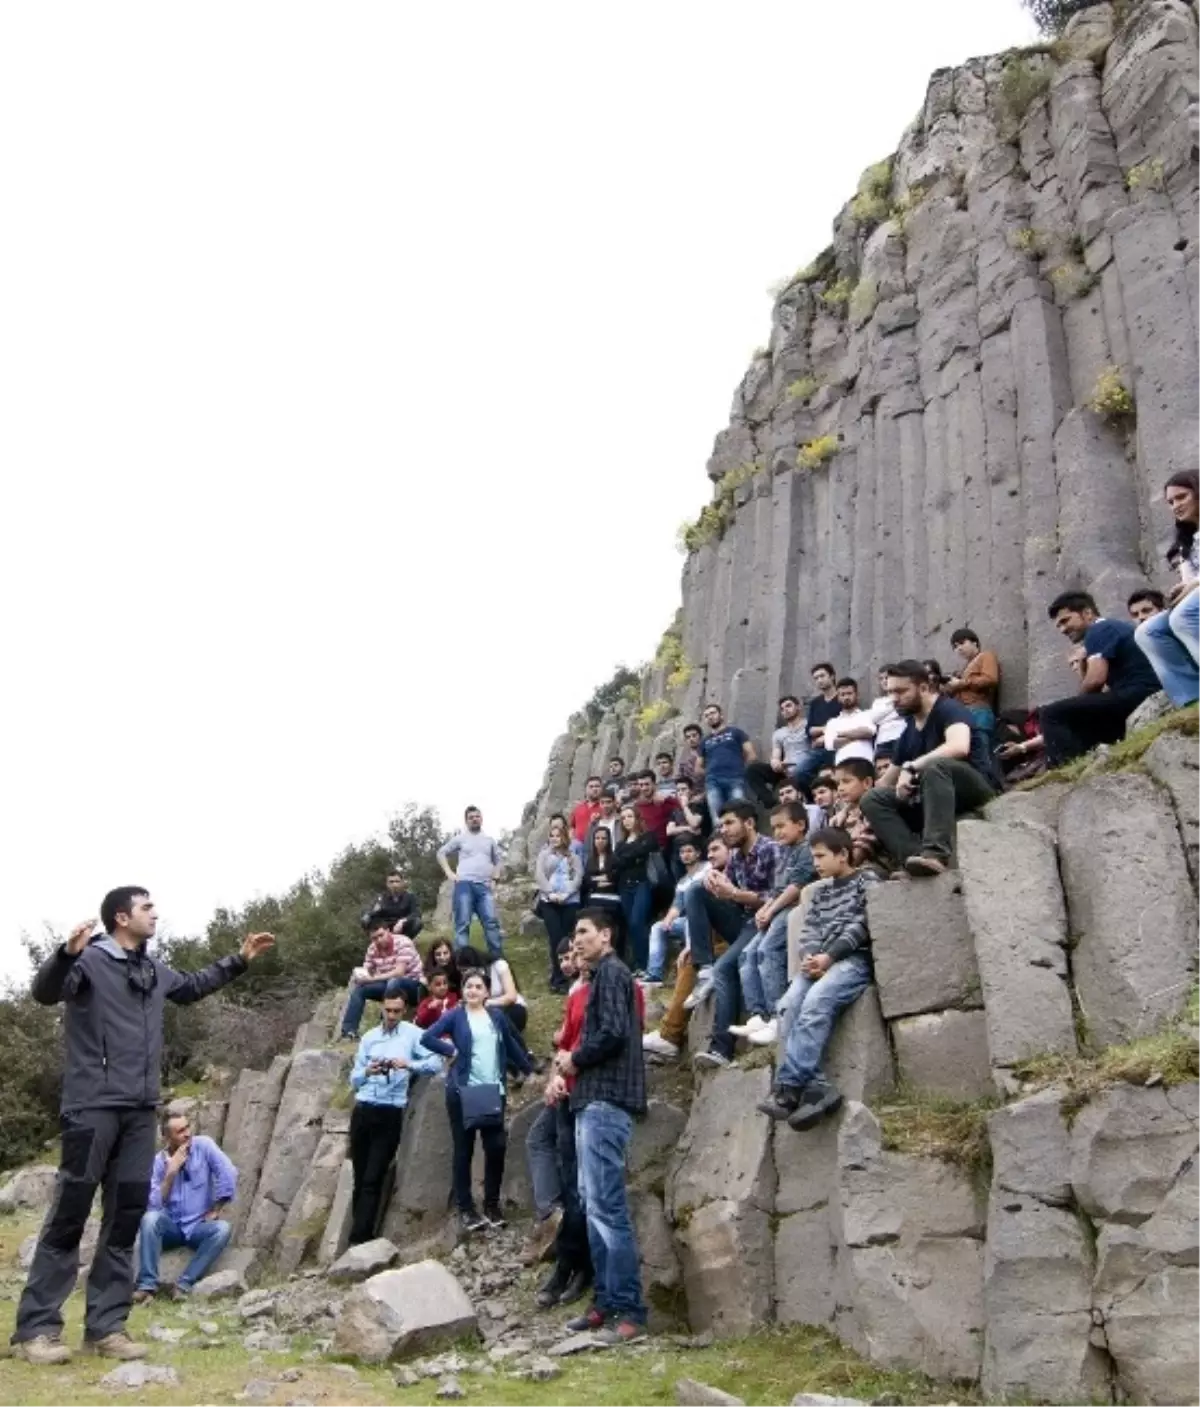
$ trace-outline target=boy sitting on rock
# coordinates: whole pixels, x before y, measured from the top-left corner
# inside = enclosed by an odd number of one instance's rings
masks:
[[[784,1000],[789,1002],[794,1016],[787,1034],[785,1056],[778,1069],[774,1096],[757,1107],[770,1118],[787,1121],[794,1130],[806,1130],[840,1107],[843,1097],[821,1073],[821,1061],[840,1011],[855,1001],[870,984],[872,975],[867,918],[867,897],[870,887],[881,881],[871,869],[854,869],[852,838],[842,829],[824,828],[814,833],[809,843],[816,872],[830,883],[818,885],[812,893],[802,927],[800,972]]]

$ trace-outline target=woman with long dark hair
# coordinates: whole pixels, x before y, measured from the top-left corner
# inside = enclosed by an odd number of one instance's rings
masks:
[[[450,988],[456,995],[461,993],[461,977],[451,943],[445,937],[433,941],[428,948],[424,966],[426,974],[441,969],[448,974]]]
[[[615,931],[615,945],[619,956],[625,957],[625,944],[622,905],[615,861],[615,849],[612,831],[608,825],[600,823],[592,830],[584,871],[582,890],[583,903],[589,907],[598,907],[618,921]]]
[[[1178,565],[1180,580],[1167,596],[1166,609],[1144,621],[1136,630],[1135,638],[1156,672],[1165,692],[1176,707],[1184,707],[1195,702],[1200,694],[1200,567],[1198,560],[1200,517],[1200,475],[1193,469],[1170,476],[1163,493],[1175,519],[1175,537],[1168,559]]]
[[[568,985],[561,973],[558,954],[561,943],[573,937],[576,918],[579,912],[579,894],[583,876],[583,866],[571,846],[571,832],[562,817],[551,820],[546,844],[538,854],[534,867],[534,877],[538,892],[537,913],[546,928],[549,951],[548,980],[551,992],[566,995]]]
[[[629,960],[637,977],[645,978],[649,960],[649,932],[654,892],[653,884],[648,872],[650,857],[660,851],[655,833],[646,829],[640,810],[635,805],[627,805],[621,809],[621,823],[625,836],[614,852],[614,863],[617,875],[622,908],[629,936]]]

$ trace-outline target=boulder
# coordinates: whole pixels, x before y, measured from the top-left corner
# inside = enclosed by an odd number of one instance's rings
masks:
[[[977,957],[986,1015],[990,1064],[1005,1068],[1042,1052],[1075,1053],[1076,1039],[1068,982],[1066,914],[1053,835],[1047,828],[1018,821],[966,820],[958,824],[958,852],[968,921]]]
[[[744,1407],[744,1399],[695,1379],[683,1377],[675,1381],[675,1401],[678,1407]]]
[[[469,1299],[456,1277],[440,1262],[428,1260],[372,1276],[353,1290],[343,1305],[334,1336],[333,1351],[369,1362],[382,1362],[416,1350],[423,1350],[478,1334],[478,1319]]]
[[[767,1097],[771,1084],[771,1070],[730,1068],[719,1070],[704,1079],[696,1093],[687,1123],[679,1138],[666,1180],[666,1212],[677,1225],[687,1212],[716,1199],[736,1204],[747,1204],[768,1212],[773,1208],[775,1177],[771,1154],[771,1121],[756,1109],[756,1104]]]
[[[348,1158],[343,1162],[339,1171],[333,1199],[317,1251],[318,1265],[329,1266],[340,1256],[347,1246],[352,1217],[353,1179],[353,1165]]]
[[[921,884],[919,914],[914,905],[913,891],[905,884],[883,884],[872,888],[867,901],[876,980],[882,1014],[888,1019],[951,1007],[978,1007],[981,1001],[979,976],[958,874],[952,871]]]
[[[289,1274],[296,1270],[307,1256],[319,1246],[348,1151],[348,1121],[344,1111],[329,1110],[324,1118],[324,1129],[298,1190],[288,1206],[273,1249],[273,1261],[278,1274]]]
[[[1057,782],[1048,782],[1026,791],[1011,791],[1003,793],[987,805],[982,814],[989,821],[1020,822],[1048,828],[1051,832],[1057,831],[1058,817],[1062,801],[1069,790],[1068,784]]]
[[[395,1263],[400,1253],[397,1247],[385,1238],[377,1238],[348,1248],[328,1270],[327,1275],[330,1280],[350,1283],[364,1280],[386,1269]]]
[[[180,1380],[177,1371],[172,1367],[152,1364],[139,1360],[125,1362],[102,1376],[99,1381],[100,1386],[111,1391],[133,1391],[156,1386],[177,1386]]]
[[[432,920],[432,926],[436,933],[448,935],[453,932],[453,894],[454,882],[447,878],[439,886],[437,899]]]
[[[1191,1084],[1171,1089],[1138,1087],[1121,1084],[1105,1090],[1078,1112],[1071,1130],[1071,1180],[1080,1206],[1092,1218],[1137,1225],[1156,1213],[1186,1162],[1197,1153],[1197,1084]]]
[[[515,1207],[530,1208],[533,1202],[531,1183],[525,1145],[529,1130],[544,1106],[540,1098],[534,1097],[510,1114],[507,1132],[509,1154],[506,1159],[504,1179],[502,1189],[502,1199]]]
[[[716,1200],[688,1210],[677,1228],[689,1322],[693,1330],[710,1330],[718,1337],[740,1336],[769,1321],[774,1305],[774,1255],[769,1214],[747,1202]]]
[[[1174,807],[1190,875],[1194,886],[1200,878],[1197,857],[1200,840],[1200,766],[1195,739],[1176,732],[1168,732],[1159,736],[1146,751],[1142,760],[1147,771],[1158,783],[1167,789]]]
[[[53,1201],[57,1176],[57,1167],[50,1165],[34,1165],[16,1170],[0,1187],[0,1213],[9,1213],[29,1208],[48,1208]]]
[[[1145,775],[1116,773],[1092,776],[1079,783],[1064,800],[1060,814],[1059,846],[1074,943],[1071,970],[1091,1041],[1101,1046],[1126,1041],[1152,1032],[1181,1009],[1196,975],[1196,897],[1189,880],[1177,819],[1167,794]]]
[[[345,1077],[343,1051],[318,1049],[302,1051],[292,1059],[269,1146],[242,1239],[251,1246],[270,1247],[280,1231],[304,1183],[322,1138],[322,1119],[335,1088]],[[313,1235],[319,1235],[320,1227],[315,1227]]]
[[[837,1334],[881,1366],[919,1370],[935,1377],[973,1379],[980,1370],[983,1342],[983,1239],[986,1215],[969,1173],[941,1161],[883,1150],[880,1126],[865,1105],[850,1103],[839,1132],[842,1248],[838,1251],[838,1310],[835,1325]]]
[[[450,1204],[449,1170],[454,1149],[445,1104],[445,1076],[420,1077],[412,1087],[395,1165],[394,1187],[380,1230],[381,1234],[404,1249],[414,1239],[430,1231],[447,1216]]]
[[[984,1011],[947,1010],[899,1019],[890,1025],[901,1079],[914,1092],[953,1100],[971,1101],[994,1093],[987,1041],[987,1021]]]

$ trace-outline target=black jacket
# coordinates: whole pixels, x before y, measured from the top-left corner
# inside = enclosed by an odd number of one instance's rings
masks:
[[[362,917],[362,924],[365,930],[375,921],[381,919],[392,925],[401,920],[421,919],[419,906],[412,892],[394,896],[389,890],[378,897],[372,906]],[[407,926],[411,937],[412,923]]]
[[[139,949],[131,954],[109,937],[93,941],[77,956],[69,956],[63,944],[42,965],[32,983],[32,996],[43,1006],[63,1001],[66,1057],[61,1106],[63,1110],[106,1108],[153,1107],[159,1102],[164,1003],[187,1004],[212,994],[247,969],[240,954],[222,958],[199,972],[188,974],[177,973]]]

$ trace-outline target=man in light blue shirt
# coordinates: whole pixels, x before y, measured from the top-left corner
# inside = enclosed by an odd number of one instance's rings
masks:
[[[472,805],[465,810],[466,829],[446,842],[437,852],[438,861],[445,875],[454,882],[453,897],[453,913],[456,947],[469,946],[471,918],[477,914],[483,929],[489,956],[503,956],[503,937],[496,914],[494,886],[502,865],[502,857],[496,841],[482,832],[482,813]],[[458,858],[457,870],[451,869],[447,860],[456,854]]]
[[[238,1172],[231,1161],[210,1137],[193,1135],[187,1115],[169,1115],[162,1125],[167,1147],[156,1155],[152,1170],[149,1200],[139,1231],[139,1274],[133,1302],[140,1304],[156,1294],[161,1250],[187,1246],[195,1252],[173,1289],[174,1298],[186,1297],[201,1278],[209,1271],[229,1242],[233,1227],[219,1215],[234,1198]]]
[[[349,1148],[353,1171],[352,1217],[349,1241],[352,1245],[367,1241],[375,1236],[385,1177],[399,1144],[412,1074],[441,1072],[443,1061],[420,1046],[423,1031],[406,1020],[407,1004],[403,993],[386,994],[382,1005],[382,1022],[362,1037],[349,1080],[357,1096],[350,1123]]]

